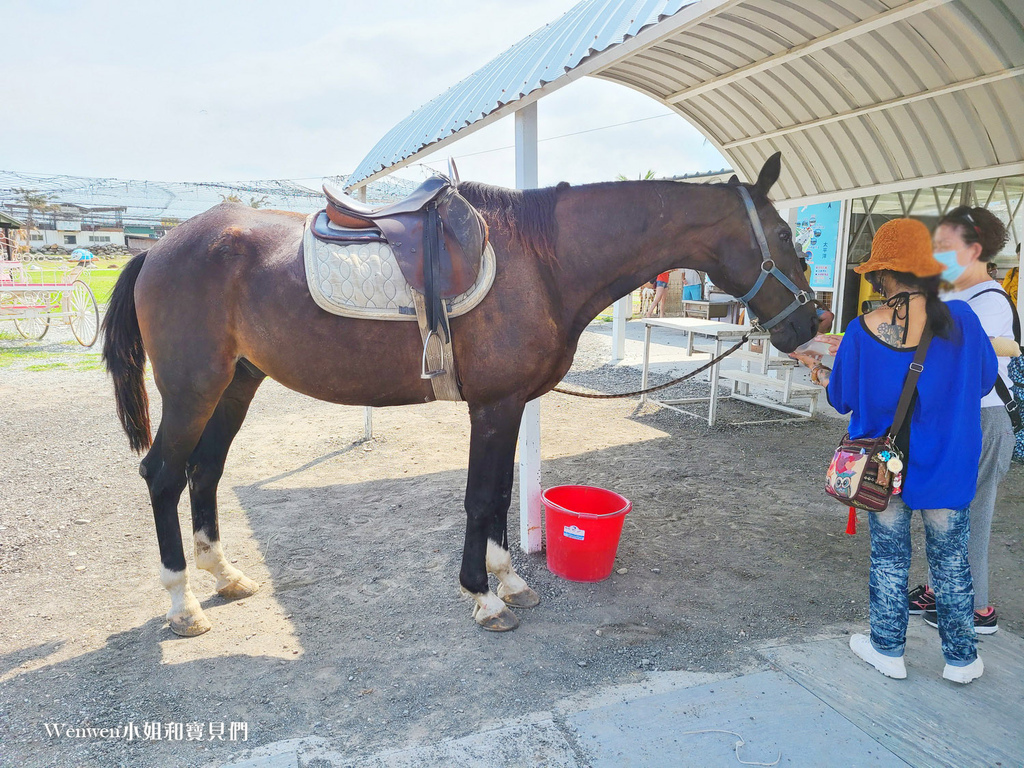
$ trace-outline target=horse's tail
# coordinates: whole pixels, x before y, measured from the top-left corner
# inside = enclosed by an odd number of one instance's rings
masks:
[[[151,446],[152,440],[149,413],[149,403],[144,378],[146,355],[135,306],[134,289],[138,275],[148,252],[143,252],[133,258],[123,269],[115,285],[102,326],[104,335],[103,356],[108,372],[113,378],[117,413],[133,451],[140,453]]]

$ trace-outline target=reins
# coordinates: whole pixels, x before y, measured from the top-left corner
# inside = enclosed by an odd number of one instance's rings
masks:
[[[579,397],[597,399],[612,399],[629,397],[646,394],[668,388],[691,378],[715,365],[739,349],[748,339],[749,333],[745,335],[733,346],[722,354],[712,359],[692,372],[666,383],[640,390],[617,394],[593,394],[573,391],[555,387],[552,391]]]
[[[776,265],[772,257],[764,231],[749,192],[740,184],[737,189],[741,198],[762,256],[762,260],[759,277],[749,291],[737,298],[746,308],[752,319],[753,330],[769,331],[780,323],[804,304],[816,302],[813,295],[798,288]],[[773,317],[763,323],[754,318],[754,313],[750,303],[760,291],[768,277],[773,277],[794,295],[793,301]],[[711,360],[694,371],[667,383],[645,389],[619,394],[591,394],[567,390],[554,386],[553,391],[574,396],[596,399],[609,399],[631,397],[661,390],[675,385],[693,377],[712,367],[737,350],[748,340],[749,334],[744,334],[740,341],[725,352]]]

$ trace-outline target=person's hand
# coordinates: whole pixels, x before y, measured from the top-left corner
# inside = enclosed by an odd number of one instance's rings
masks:
[[[823,333],[815,336],[814,341],[828,344],[829,348],[829,354],[833,356],[836,354],[842,340],[842,335],[836,334]]]
[[[827,334],[831,330],[833,322],[835,318],[834,314],[829,310],[825,309],[819,317],[819,324],[818,329],[819,333]]]
[[[816,365],[820,364],[822,358],[822,354],[812,351],[795,351],[788,354],[790,358],[797,360],[808,368],[812,368]]]

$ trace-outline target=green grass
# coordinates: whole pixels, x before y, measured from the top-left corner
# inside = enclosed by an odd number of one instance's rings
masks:
[[[112,269],[88,269],[85,275],[85,280],[92,290],[97,302],[101,305],[108,303],[113,290],[121,271],[120,267]]]
[[[108,303],[115,284],[123,265],[124,260],[103,260],[96,266],[85,269],[79,278],[91,288],[98,304],[102,305]],[[30,283],[63,282],[67,280],[67,271],[51,266],[52,262],[29,262],[33,265],[38,265],[40,269],[26,269],[28,277]]]
[[[12,347],[8,348],[0,349],[0,367],[9,367],[22,360],[34,358],[44,359],[53,353],[27,347]]]
[[[39,360],[23,368],[27,371],[41,371],[62,369],[80,371],[92,371],[104,369],[100,352],[91,352],[76,356],[76,360],[46,361],[55,353],[51,351],[29,347],[13,347],[0,349],[0,368],[10,367],[20,362]],[[72,342],[76,347],[78,342]]]

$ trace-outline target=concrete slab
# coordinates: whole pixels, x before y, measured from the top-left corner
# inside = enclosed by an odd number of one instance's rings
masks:
[[[397,750],[386,749],[370,755],[358,755],[333,747],[328,740],[317,738],[288,740],[256,749],[248,759],[226,765],[221,768],[342,768],[511,768],[521,766],[534,766],[546,768],[585,768],[586,763],[581,763],[562,729],[548,716],[537,715],[520,718],[512,723],[457,739],[442,740]]]
[[[356,764],[361,768],[422,768],[427,765],[448,768],[498,768],[518,766],[535,766],[547,768],[583,768],[586,764],[578,761],[572,746],[556,723],[549,718],[540,718],[474,734],[463,738],[402,750],[381,752],[369,758],[362,758]]]
[[[906,654],[908,677],[904,680],[887,679],[850,652],[847,637],[766,649],[761,654],[806,689],[908,763],[915,766],[952,765],[1021,766],[1024,760],[1024,641],[1004,630],[980,639],[979,653],[985,663],[985,676],[965,687],[941,679],[943,664],[937,631],[911,616]]]
[[[902,761],[785,675],[774,672],[763,672],[583,712],[567,717],[566,726],[574,730],[581,749],[587,754],[591,768],[628,768],[736,766],[739,761],[751,765],[785,765],[873,766],[906,766]]]

